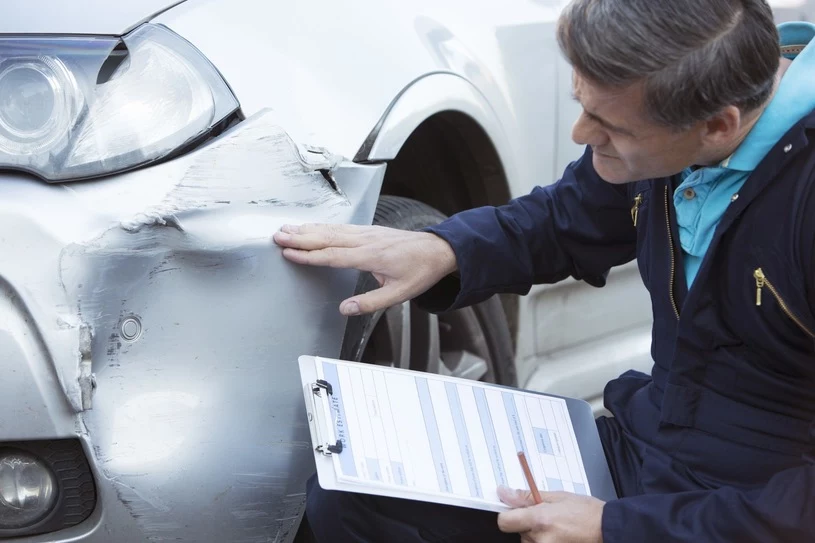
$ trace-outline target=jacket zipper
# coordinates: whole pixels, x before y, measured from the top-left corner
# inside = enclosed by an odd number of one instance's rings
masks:
[[[671,265],[670,266],[670,274],[669,293],[671,304],[677,319],[678,320],[680,316],[674,293],[676,260],[675,257],[675,251],[671,227],[670,220],[668,198],[668,187],[666,184],[664,192],[664,196],[667,231],[669,244]]]
[[[633,224],[635,227],[637,226],[638,212],[639,207],[643,201],[642,193],[640,193],[635,196],[633,207],[631,209],[631,216]]]
[[[758,267],[754,272],[754,277],[756,281],[756,306],[762,306],[762,291],[764,287],[768,288],[778,303],[784,313],[802,330],[811,337],[815,339],[815,334],[811,331],[801,322],[799,318],[792,313],[775,288],[765,275],[762,268]]]

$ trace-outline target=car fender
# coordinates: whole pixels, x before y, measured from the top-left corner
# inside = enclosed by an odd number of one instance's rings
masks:
[[[328,2],[278,4],[251,0],[189,0],[154,19],[153,23],[163,24],[192,43],[216,66],[234,91],[246,116],[268,108],[296,142],[321,146],[347,158],[389,160],[417,125],[435,113],[449,109],[466,112],[490,135],[504,166],[514,194],[522,194],[552,171],[557,123],[555,101],[557,74],[555,45],[552,29],[562,6],[536,6],[521,0],[510,0],[504,5],[487,5],[475,10],[465,1],[443,5],[427,0],[397,4],[361,0],[352,6]],[[537,116],[517,115],[532,106]]]
[[[517,179],[516,160],[511,158],[512,150],[507,133],[494,109],[481,92],[473,84],[457,74],[437,72],[422,77],[413,82],[396,97],[365,141],[354,159],[358,162],[369,162],[386,161],[395,158],[404,143],[421,123],[436,114],[448,111],[460,112],[472,118],[484,131],[494,146],[503,166],[508,179]]]
[[[302,512],[302,488],[313,470],[296,358],[303,354],[337,357],[346,325],[338,304],[354,292],[357,271],[297,266],[285,260],[270,236],[284,224],[312,222],[371,224],[385,164],[356,164],[324,150],[296,145],[283,128],[274,124],[268,111],[260,111],[187,155],[146,168],[83,183],[47,184],[18,172],[0,175],[0,249],[6,257],[0,261],[0,342],[7,393],[1,401],[0,442],[40,439],[82,439],[99,491],[97,508],[88,521],[60,532],[59,541],[122,542],[184,538],[191,541],[225,541],[238,532],[246,541],[291,540]],[[192,511],[209,522],[187,524],[183,511]],[[53,533],[31,541],[54,541]]]

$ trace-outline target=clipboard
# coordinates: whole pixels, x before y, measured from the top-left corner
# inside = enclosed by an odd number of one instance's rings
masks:
[[[357,366],[365,372],[373,366],[311,356],[300,356],[299,361],[306,410],[313,448],[313,453],[320,486],[326,489],[366,493],[405,499],[412,499],[499,512],[508,509],[504,504],[480,500],[470,496],[433,493],[398,487],[384,482],[369,480],[362,483],[338,476],[337,465],[347,459],[342,456],[344,452],[349,456],[347,427],[339,426],[331,406],[337,401],[333,384],[319,375],[317,369],[318,362],[339,363],[351,368]],[[605,501],[613,500],[617,497],[590,405],[582,400],[520,390],[499,385],[477,383],[480,388],[506,393],[534,395],[565,402],[582,464],[585,469],[586,482],[591,495]],[[474,383],[462,379],[423,374],[415,371],[386,368],[383,370],[431,378],[446,383]],[[518,488],[527,488],[520,485],[509,485]],[[485,494],[491,489],[484,489]]]

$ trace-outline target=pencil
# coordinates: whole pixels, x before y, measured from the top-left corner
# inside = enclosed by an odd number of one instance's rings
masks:
[[[528,485],[530,489],[535,504],[542,504],[542,499],[535,482],[525,455],[523,451],[518,452],[518,457]]]

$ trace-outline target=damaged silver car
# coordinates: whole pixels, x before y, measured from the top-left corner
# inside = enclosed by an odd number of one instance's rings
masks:
[[[373,288],[373,278],[346,270],[302,268],[286,262],[270,237],[282,225],[309,222],[379,224],[408,229],[421,228],[471,206],[498,205],[551,180],[580,152],[569,140],[569,128],[579,109],[569,98],[570,70],[558,53],[553,27],[566,0],[355,2],[270,2],[258,0],[73,0],[5,0],[0,19],[0,449],[0,541],[118,543],[153,541],[224,542],[291,542],[303,517],[305,482],[314,469],[296,360],[302,353],[345,358],[533,388],[599,402],[605,382],[627,368],[650,369],[650,304],[634,264],[613,271],[609,285],[598,293],[576,280],[533,289],[529,296],[495,298],[477,306],[437,317],[407,303],[373,315],[345,320],[337,305],[355,291]]]
[[[432,20],[398,17],[415,42],[402,67],[351,32],[386,33],[372,25],[370,7],[356,14],[334,5],[280,7],[257,1],[132,2],[12,0],[0,24],[0,263],[0,346],[2,374],[0,401],[0,540],[101,542],[184,541],[292,541],[302,516],[305,480],[314,471],[295,360],[304,353],[338,356],[509,383],[515,382],[511,335],[499,300],[440,318],[407,305],[348,323],[338,314],[338,302],[371,279],[347,271],[298,269],[284,260],[270,237],[284,222],[380,223],[407,228],[423,227],[460,208],[508,199],[506,176],[486,130],[501,131],[500,124],[481,92],[458,72],[470,65],[453,38]],[[439,71],[442,62],[465,64]]]

